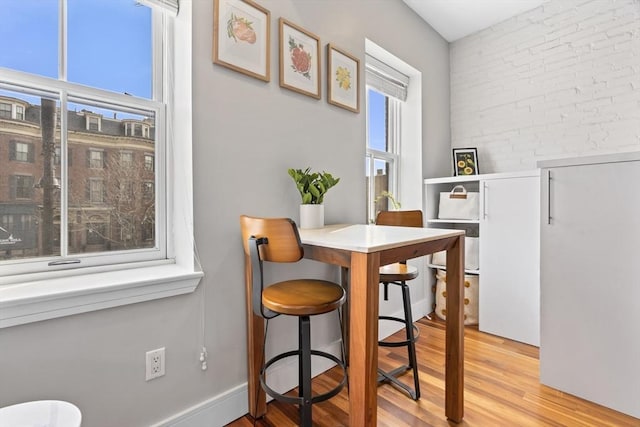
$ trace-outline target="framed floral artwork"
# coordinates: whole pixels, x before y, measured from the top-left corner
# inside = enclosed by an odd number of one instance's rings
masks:
[[[214,18],[213,59],[214,63],[234,70],[267,82],[270,81],[270,11],[250,0],[214,0]]]
[[[477,148],[453,148],[453,156],[454,176],[475,175],[479,175],[479,167],[477,157]]]
[[[280,86],[315,98],[320,100],[320,42],[319,37],[280,17],[279,24],[280,46]]]
[[[338,48],[331,44],[327,44],[327,101],[331,104],[341,107],[359,114],[360,92],[359,87],[360,65],[359,59]]]

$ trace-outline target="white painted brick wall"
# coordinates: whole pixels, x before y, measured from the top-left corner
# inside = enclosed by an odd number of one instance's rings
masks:
[[[539,7],[455,42],[450,45],[451,85],[451,123],[452,147],[477,147],[481,173],[503,172],[535,168],[537,160],[546,158],[620,151],[640,150],[640,0],[550,0]]]

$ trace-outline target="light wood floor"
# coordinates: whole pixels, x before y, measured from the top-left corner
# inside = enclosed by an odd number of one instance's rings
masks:
[[[391,385],[383,385],[378,388],[378,426],[396,427],[405,426],[514,426],[593,426],[640,427],[640,419],[628,416],[539,384],[538,376],[539,370],[538,348],[480,332],[474,327],[465,327],[465,409],[463,423],[457,424],[448,422],[444,414],[444,321],[423,319],[417,322],[421,334],[417,344],[417,355],[420,365],[421,400],[415,402]],[[321,427],[348,426],[348,398],[346,389],[328,401],[313,405],[314,426]],[[298,425],[297,406],[272,401],[268,406],[266,417],[257,421],[256,426],[285,427]],[[379,347],[379,364],[383,369],[405,363],[406,348],[385,348]],[[314,393],[324,392],[337,383],[338,371],[333,369],[313,380]],[[232,427],[253,427],[253,418],[246,416],[228,425]],[[407,373],[401,378],[409,384],[413,383],[411,374]]]

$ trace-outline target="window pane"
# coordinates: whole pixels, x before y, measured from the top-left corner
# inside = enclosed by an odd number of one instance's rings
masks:
[[[384,95],[369,88],[368,93],[368,148],[383,151],[388,151],[387,136],[387,127],[388,123],[387,112],[387,97]]]
[[[68,81],[113,91],[148,98],[152,97],[152,51],[151,37],[152,33],[151,10],[131,0],[104,0],[100,1],[68,0]]]
[[[0,258],[8,259],[31,258],[41,256],[56,255],[60,253],[59,239],[56,222],[60,214],[60,171],[56,169],[54,162],[56,137],[59,133],[56,119],[59,103],[54,100],[26,95],[21,93],[1,90],[0,95],[0,102],[22,107],[24,112],[24,121],[0,121],[0,153],[8,151],[8,156],[0,156]]]
[[[0,51],[0,66],[30,73],[56,78],[58,77],[58,0],[16,0],[16,1],[2,1],[2,25],[0,25],[0,40],[2,40],[2,47]]]
[[[156,241],[147,239],[148,222],[155,226],[155,173],[146,168],[145,156],[155,152],[155,119],[152,111],[145,116],[90,105],[74,103],[74,111],[68,112],[70,137],[69,151],[85,157],[86,161],[77,161],[69,164],[69,180],[71,189],[69,193],[69,253],[101,252],[154,247]],[[131,123],[151,128],[149,138],[144,138],[127,133],[127,125]],[[98,118],[101,126],[100,133],[86,129],[86,115]]]

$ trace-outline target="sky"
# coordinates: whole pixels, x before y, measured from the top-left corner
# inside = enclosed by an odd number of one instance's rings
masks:
[[[122,93],[127,93],[145,98],[152,98],[151,38],[151,10],[147,7],[137,5],[134,0],[67,0],[68,80],[74,82]],[[58,77],[58,0],[0,0],[0,38],[3,42],[0,51],[0,66],[54,78]]]

